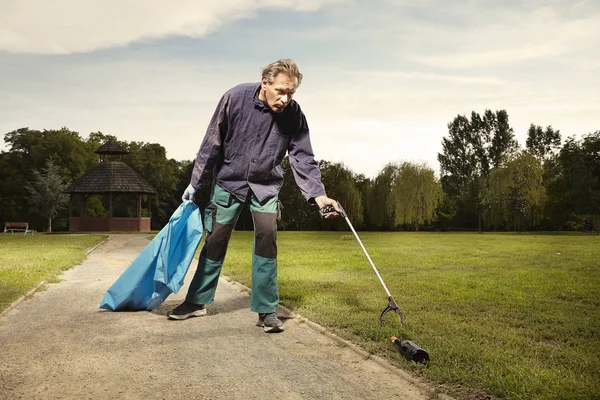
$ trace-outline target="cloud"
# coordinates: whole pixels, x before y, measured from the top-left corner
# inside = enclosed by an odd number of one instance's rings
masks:
[[[261,65],[284,54],[298,60],[305,77],[296,97],[308,117],[316,158],[343,162],[354,170],[373,177],[386,163],[399,160],[422,161],[435,168],[442,137],[447,135],[447,124],[458,114],[506,109],[521,144],[529,124],[551,125],[566,135],[596,131],[600,105],[598,88],[598,6],[593,2],[570,3],[550,0],[517,3],[464,1],[461,7],[438,0],[380,2],[376,8],[367,2],[350,1],[341,7],[326,7],[334,1],[227,1],[219,3],[181,0],[177,2],[85,1],[85,7],[76,2],[0,2],[0,73],[6,78],[0,80],[0,133],[27,126],[33,129],[55,129],[66,126],[83,134],[100,130],[125,140],[161,143],[175,160],[192,159],[220,96],[234,84],[258,80]],[[175,35],[194,36],[202,40],[173,39],[101,52],[92,50]],[[89,52],[62,56],[1,53],[10,46],[11,52],[56,53]],[[39,10],[29,17],[28,9]]]
[[[285,9],[301,12],[315,11],[329,4],[341,2],[338,0],[257,0],[253,1],[237,0],[206,1],[182,0],[171,2],[160,0],[55,0],[51,1],[39,0],[20,0],[0,2],[0,51],[16,53],[51,54],[61,54],[80,53],[120,46],[124,46],[137,41],[161,38],[174,35],[193,37],[203,37],[224,25],[243,18],[251,18],[262,10]]]
[[[505,8],[501,10],[481,10],[481,13],[470,10],[470,16],[465,18],[464,23],[470,28],[452,24],[423,27],[426,35],[435,35],[440,46],[439,52],[420,54],[414,54],[408,57],[416,62],[430,66],[452,69],[476,68],[510,64],[518,62],[558,56],[596,50],[600,45],[600,10],[591,8],[583,12],[583,1],[569,6],[557,4],[528,10],[524,8]],[[473,15],[480,17],[480,21],[473,21]],[[430,37],[430,42],[435,42],[434,38]]]
[[[466,85],[483,85],[500,86],[506,84],[506,82],[494,76],[478,76],[471,74],[468,75],[454,74],[429,73],[417,71],[384,71],[374,70],[372,71],[358,71],[348,72],[348,74],[353,75],[358,78],[379,79],[394,80],[392,81],[403,80],[416,80],[428,82],[444,82],[449,84]]]

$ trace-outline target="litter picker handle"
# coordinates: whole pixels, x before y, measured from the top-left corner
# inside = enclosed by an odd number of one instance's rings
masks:
[[[321,217],[326,219],[330,215],[338,214],[337,213],[337,212],[333,206],[329,205],[319,209],[319,210]],[[343,209],[339,203],[338,202],[338,207],[341,211],[340,214],[345,217],[346,215],[345,211]]]
[[[382,285],[388,297],[388,305],[381,314],[380,319],[381,325],[383,325],[385,314],[389,311],[393,310],[400,316],[401,324],[403,326],[403,315],[389,291],[363,244],[350,221],[345,211],[339,202],[337,202],[340,213],[344,218],[362,249],[380,282]],[[327,215],[337,212],[333,206],[327,206],[320,209],[321,216],[325,219]]]

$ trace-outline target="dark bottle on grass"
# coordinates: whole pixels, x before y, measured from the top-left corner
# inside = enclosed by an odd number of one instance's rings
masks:
[[[422,364],[426,364],[429,360],[429,356],[427,352],[411,341],[401,341],[393,335],[389,340],[397,346],[402,354],[407,360],[416,362]]]

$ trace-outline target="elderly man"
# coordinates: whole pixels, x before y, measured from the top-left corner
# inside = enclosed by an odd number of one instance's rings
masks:
[[[192,200],[195,192],[208,178],[213,177],[211,197],[204,214],[204,223],[207,234],[204,246],[201,252],[198,267],[190,286],[185,302],[168,313],[168,318],[178,320],[207,314],[205,305],[213,303],[218,280],[230,237],[244,204],[248,202],[254,223],[255,240],[253,248],[251,310],[258,313],[258,326],[264,327],[265,332],[283,332],[283,325],[275,313],[279,302],[277,279],[277,256],[276,235],[279,206],[278,195],[283,182],[281,163],[287,152],[296,183],[307,201],[320,207],[332,206],[339,212],[338,204],[326,195],[318,166],[314,159],[306,119],[298,104],[292,98],[303,78],[294,60],[284,59],[270,64],[263,69],[261,82],[238,85],[225,93],[218,104],[197,155],[190,184],[183,194],[183,200]]]

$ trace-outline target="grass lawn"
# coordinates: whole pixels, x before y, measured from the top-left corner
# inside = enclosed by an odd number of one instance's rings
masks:
[[[387,303],[386,294],[354,237],[348,232],[279,232],[279,283],[281,303],[370,351],[441,386],[454,396],[481,399],[487,394],[506,399],[600,399],[600,237],[582,235],[435,233],[359,233],[390,291],[405,314],[405,327],[401,328],[397,314],[388,313],[384,327],[379,327],[379,315]],[[17,236],[0,235],[0,311],[42,281],[55,282],[62,271],[80,263],[85,258],[85,251],[104,239],[103,235],[57,235]],[[222,273],[250,287],[252,232],[235,231]],[[431,359],[427,367],[405,361],[389,341],[391,335],[414,341],[429,352]]]
[[[363,242],[386,284],[405,315],[405,327],[401,328],[397,314],[388,313],[384,327],[379,327],[379,314],[387,304],[386,294],[360,247],[350,232],[279,232],[279,283],[281,303],[372,352],[439,385],[458,397],[482,398],[486,394],[508,399],[600,399],[600,236],[536,234],[411,233],[359,233]],[[252,232],[235,231],[222,273],[249,286]],[[414,341],[429,352],[431,360],[425,367],[404,360],[389,340],[391,335]]]
[[[57,282],[61,272],[81,263],[84,259],[86,250],[101,242],[107,236],[99,235],[46,235],[42,234],[37,236],[9,235],[0,235],[0,311],[4,310],[13,302],[43,281],[52,282]]]

